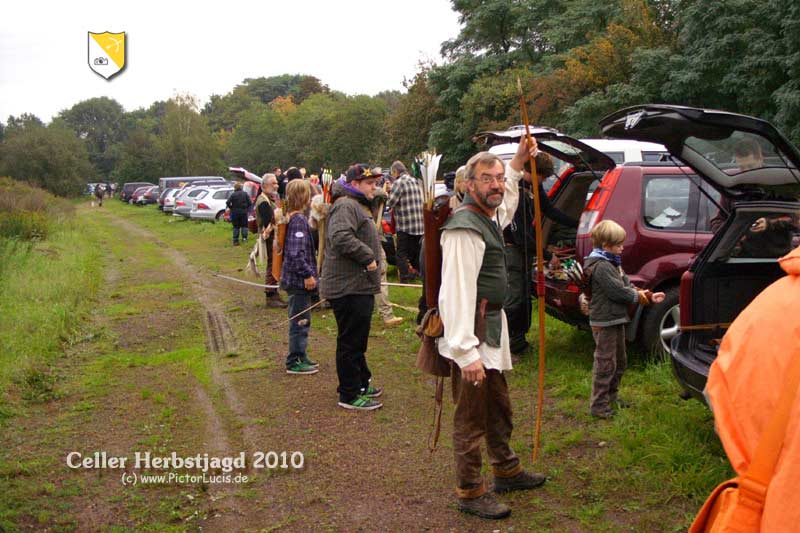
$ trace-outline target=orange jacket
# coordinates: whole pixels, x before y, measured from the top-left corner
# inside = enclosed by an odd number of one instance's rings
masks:
[[[779,260],[781,266],[788,275],[773,283],[757,296],[737,317],[724,337],[717,357],[710,369],[706,391],[714,412],[716,428],[732,466],[740,476],[746,471],[782,389],[786,370],[793,357],[800,357],[800,246]],[[782,451],[767,493],[761,525],[761,531],[796,531],[800,521],[800,393],[794,401]]]

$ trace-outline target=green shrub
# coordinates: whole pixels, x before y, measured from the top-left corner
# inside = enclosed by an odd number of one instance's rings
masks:
[[[0,238],[23,240],[40,240],[45,239],[53,226],[57,224],[62,224],[74,214],[74,207],[68,202],[63,199],[56,197],[44,190],[6,177],[0,177]]]
[[[37,212],[21,211],[13,212],[0,212],[0,237],[23,240],[46,239],[49,229],[49,220],[42,214]]]

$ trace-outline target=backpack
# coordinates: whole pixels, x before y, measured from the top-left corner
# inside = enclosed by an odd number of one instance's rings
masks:
[[[579,262],[573,259],[569,259],[565,263],[563,268],[568,277],[580,290],[579,298],[580,308],[582,313],[587,316],[589,315],[589,305],[592,295],[592,286],[591,279],[593,271],[597,263],[595,263],[586,269],[583,269]]]

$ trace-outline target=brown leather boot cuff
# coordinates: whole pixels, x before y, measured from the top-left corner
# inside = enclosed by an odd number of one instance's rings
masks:
[[[456,488],[456,494],[459,499],[470,499],[477,498],[481,496],[487,492],[486,484],[482,480],[479,486],[473,488],[467,489]]]
[[[517,476],[523,469],[520,462],[516,466],[509,470],[500,470],[492,466],[493,473],[495,477],[500,478],[511,478]]]

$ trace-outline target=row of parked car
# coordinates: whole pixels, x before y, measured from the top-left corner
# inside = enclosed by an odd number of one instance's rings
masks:
[[[142,182],[124,183],[120,193],[120,201],[140,206],[155,204],[166,214],[199,220],[218,221],[227,220],[226,202],[234,190],[232,181],[220,176],[195,176],[191,177],[170,177],[160,178],[159,185]],[[260,189],[261,178],[239,167],[231,167],[229,170],[234,177],[244,179],[243,189],[250,197],[253,205]],[[255,215],[252,207],[249,217],[251,230],[255,231]]]
[[[590,231],[601,219],[612,219],[621,224],[627,232],[622,262],[627,274],[637,286],[666,293],[664,303],[636,310],[627,332],[629,341],[636,340],[647,349],[669,353],[678,380],[689,394],[701,399],[707,375],[727,326],[759,292],[783,274],[776,260],[800,244],[797,219],[800,212],[800,152],[771,124],[752,117],[717,111],[665,105],[644,105],[621,110],[601,120],[600,125],[605,136],[640,143],[642,157],[637,161],[616,158],[590,144],[542,127],[533,131],[540,148],[561,162],[561,172],[547,194],[556,207],[580,220],[577,231],[544,219],[543,238],[549,250],[564,260],[582,261],[592,250]],[[579,306],[580,288],[556,267],[546,271],[545,296],[548,314],[584,329],[589,325]],[[510,131],[481,133],[478,138],[504,159],[511,159],[523,130],[514,127]]]

